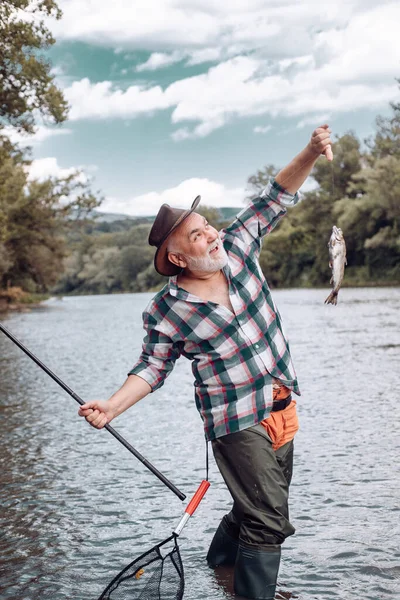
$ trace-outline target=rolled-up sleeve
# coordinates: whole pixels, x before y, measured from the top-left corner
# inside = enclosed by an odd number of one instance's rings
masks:
[[[139,376],[147,382],[154,391],[162,386],[166,378],[172,370],[176,361],[181,354],[181,344],[175,343],[164,333],[160,329],[157,325],[156,319],[146,311],[143,315],[143,322],[146,333],[146,335],[143,341],[142,352],[138,361],[127,374]]]
[[[253,200],[250,204],[239,213],[234,221],[223,233],[230,235],[239,236],[256,251],[261,248],[262,238],[272,231],[279,221],[287,212],[286,207],[293,206],[299,201],[300,197],[298,193],[293,195],[286,190],[272,178],[269,183],[259,196]]]

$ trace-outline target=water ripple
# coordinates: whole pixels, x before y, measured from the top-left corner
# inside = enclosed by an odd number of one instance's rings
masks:
[[[400,289],[343,289],[338,307],[324,306],[324,290],[292,290],[273,293],[285,323],[303,393],[298,403],[301,429],[296,439],[295,471],[291,490],[291,518],[298,532],[285,543],[276,599],[323,600],[348,600],[352,597],[368,600],[397,600],[400,596],[399,456],[400,440],[396,428],[400,415],[400,404],[397,397]],[[77,415],[77,404],[2,335],[0,339],[0,412],[2,420],[0,455],[0,551],[2,558],[0,593],[5,600],[94,600],[116,572],[142,552],[169,535],[182,514],[182,503],[108,434],[90,429]],[[106,398],[121,384],[140,351],[143,332],[140,316],[151,295],[150,294],[67,298],[44,309],[11,316],[6,323],[17,336],[83,398]],[[204,446],[200,420],[194,405],[190,363],[181,359],[164,387],[116,420],[115,428],[190,497],[204,475]],[[204,557],[217,524],[230,505],[230,497],[212,459],[209,474],[213,485],[180,540],[186,575],[186,596],[188,600],[232,598],[228,575],[207,569]]]

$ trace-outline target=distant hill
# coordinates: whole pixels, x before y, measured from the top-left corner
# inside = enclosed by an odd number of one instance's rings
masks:
[[[138,217],[120,213],[107,213],[96,210],[94,210],[91,215],[95,218],[97,222],[112,223],[116,221],[133,221],[136,223],[149,223],[153,221],[155,217]]]
[[[228,220],[228,221],[232,219],[240,212],[241,208],[239,207],[224,207],[218,209],[221,215],[223,221]]]
[[[151,223],[155,220],[155,215],[146,217],[139,217],[118,213],[107,213],[96,210],[94,210],[92,214],[96,219],[97,222],[112,223],[116,221],[134,221],[136,224]],[[224,207],[218,209],[221,215],[221,220],[228,220],[232,218],[240,211],[240,207]]]

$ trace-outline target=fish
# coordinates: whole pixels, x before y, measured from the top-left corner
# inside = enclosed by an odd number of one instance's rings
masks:
[[[347,265],[346,252],[346,246],[342,230],[335,226],[333,226],[331,236],[328,244],[329,252],[329,265],[332,271],[332,276],[329,284],[333,284],[333,289],[325,301],[325,304],[330,304],[337,305],[337,299],[339,291],[343,281],[345,265]]]

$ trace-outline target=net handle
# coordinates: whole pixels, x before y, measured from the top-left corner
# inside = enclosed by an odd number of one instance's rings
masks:
[[[203,480],[200,485],[196,492],[187,506],[184,512],[190,515],[188,516],[192,516],[198,507],[200,503],[210,486],[210,482],[206,480]]]
[[[148,469],[167,487],[182,501],[186,499],[186,496],[155,467],[118,433],[114,428],[107,424],[104,428],[116,439]],[[83,400],[43,363],[27,348],[5,327],[0,322],[0,330],[30,358],[43,370],[79,404],[82,405],[86,403]]]
[[[210,482],[207,480],[203,480],[199,486],[196,492],[187,506],[184,514],[181,520],[178,525],[175,529],[173,533],[177,536],[179,536],[182,530],[191,516],[193,515],[210,486]]]

